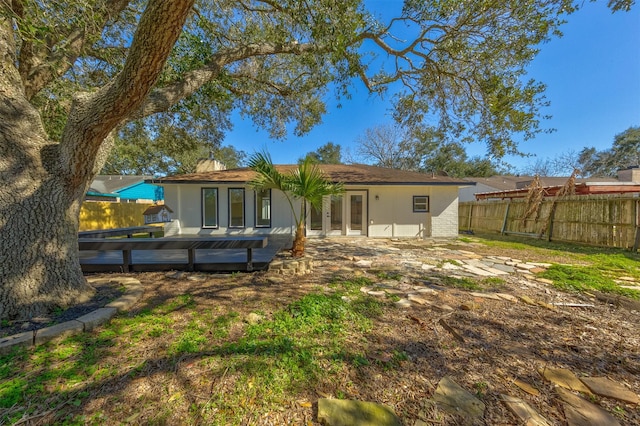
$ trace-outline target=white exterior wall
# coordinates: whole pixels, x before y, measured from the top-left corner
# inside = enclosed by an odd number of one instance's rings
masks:
[[[293,235],[295,231],[294,226],[295,222],[290,207],[283,194],[275,189],[271,191],[272,202],[271,207],[271,228],[255,227],[255,194],[252,189],[239,185],[191,184],[164,184],[165,198],[165,204],[174,210],[174,220],[165,226],[165,235],[233,235],[247,235],[272,234]],[[229,228],[228,188],[245,188],[245,228]],[[218,228],[202,228],[202,188],[218,188]]]
[[[385,238],[400,237],[400,238],[455,237],[458,233],[457,198],[458,188],[454,186],[414,186],[382,186],[369,188],[369,236]],[[413,212],[413,196],[429,196],[429,212]]]
[[[431,187],[432,195],[431,199],[432,229],[432,237],[456,237],[459,231],[458,224],[458,192],[456,187],[435,186]]]
[[[458,186],[383,185],[385,186],[350,187],[346,189],[367,191],[368,219],[368,236],[375,238],[407,238],[454,237],[458,235]],[[245,187],[245,228],[228,228],[228,188],[240,188],[242,185],[164,184],[165,204],[174,210],[173,221],[165,226],[165,235],[244,235],[271,234],[294,235],[295,222],[289,205],[281,191],[272,190],[272,228],[255,228],[254,191]],[[218,188],[218,222],[220,226],[216,229],[202,228],[202,205],[201,188]],[[413,212],[413,196],[429,196],[429,212]]]

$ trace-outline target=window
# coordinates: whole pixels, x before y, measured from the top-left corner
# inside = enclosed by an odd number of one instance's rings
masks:
[[[429,197],[427,196],[413,196],[413,212],[428,212],[429,210]]]
[[[257,191],[255,195],[255,210],[256,214],[255,227],[271,227],[271,189],[265,189],[267,190]]]
[[[218,228],[218,188],[202,188],[202,216],[203,220],[202,227],[205,228]]]
[[[242,188],[229,188],[229,227],[238,228],[242,228],[245,226],[244,213],[244,194],[245,190]]]

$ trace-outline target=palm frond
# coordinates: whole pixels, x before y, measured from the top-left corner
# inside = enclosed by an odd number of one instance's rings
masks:
[[[297,225],[304,222],[304,202],[308,202],[312,207],[321,209],[324,196],[341,194],[345,191],[342,183],[333,183],[326,179],[320,167],[307,158],[292,172],[285,174],[279,172],[273,163],[270,155],[264,151],[253,154],[248,163],[249,167],[257,174],[248,184],[256,190],[275,189],[282,191],[290,205]],[[291,196],[302,201],[300,212],[296,213]]]
[[[287,187],[285,176],[277,170],[273,163],[270,155],[266,152],[258,152],[249,159],[248,165],[257,175],[250,181],[248,183],[251,187],[257,190],[276,189],[286,191]]]
[[[289,176],[291,183],[291,193],[297,198],[302,198],[311,204],[314,208],[321,208],[323,197],[329,195],[336,195],[344,192],[344,186],[340,183],[333,183],[327,180],[319,165],[314,163],[307,157]]]

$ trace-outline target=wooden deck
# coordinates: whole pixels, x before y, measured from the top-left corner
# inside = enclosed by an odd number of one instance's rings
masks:
[[[285,240],[265,237],[173,237],[163,238],[110,239],[100,238],[79,238],[80,261],[83,272],[109,272],[185,270],[213,272],[224,271],[250,271],[266,269],[273,258],[286,244]]]
[[[78,234],[79,238],[103,238],[125,236],[128,238],[132,238],[136,234],[149,234],[149,237],[153,237],[153,233],[164,230],[159,226],[147,225],[149,226],[140,226],[132,227],[101,230],[80,231]]]

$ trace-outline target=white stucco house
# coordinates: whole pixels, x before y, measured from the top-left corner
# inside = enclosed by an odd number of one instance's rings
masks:
[[[458,234],[458,188],[474,184],[456,178],[355,164],[351,165],[319,165],[328,180],[343,183],[346,191],[342,195],[325,198],[321,212],[307,207],[307,236],[359,236],[375,238],[406,238],[453,237]],[[247,184],[254,176],[254,172],[247,168],[234,169],[206,171],[190,174],[151,179],[146,182],[162,186],[164,190],[165,203],[173,207],[173,220],[165,225],[165,235],[247,236],[260,235],[295,235],[295,222],[289,205],[283,194],[276,189],[257,193]],[[278,170],[285,173],[294,169],[297,165],[277,165]]]

